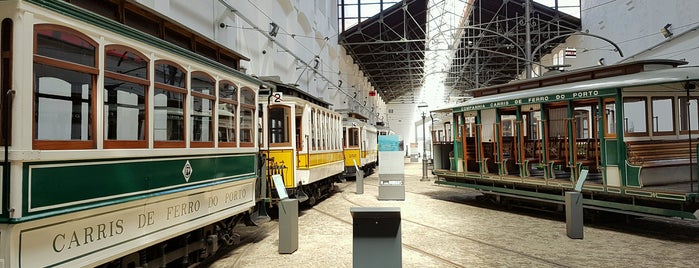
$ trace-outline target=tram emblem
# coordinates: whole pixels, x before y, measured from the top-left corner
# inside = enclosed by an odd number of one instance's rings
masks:
[[[182,173],[186,181],[188,182],[190,177],[193,172],[193,170],[191,165],[188,160],[183,168]]]

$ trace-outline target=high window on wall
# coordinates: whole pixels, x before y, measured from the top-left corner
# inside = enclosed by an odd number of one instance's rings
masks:
[[[245,87],[241,89],[240,95],[241,99],[240,106],[240,145],[247,147],[254,147],[253,141],[254,137],[255,126],[253,125],[256,105],[255,92],[252,90]]]
[[[116,45],[112,45],[105,48],[104,109],[104,133],[105,139],[104,144],[105,148],[144,148],[148,146],[146,134],[148,129],[147,116],[146,93],[149,85],[148,74],[148,60],[141,54],[130,48]]]
[[[61,26],[41,24],[35,26],[34,39],[35,47],[33,60],[34,74],[34,111],[33,115],[34,131],[33,136],[35,149],[95,148],[96,144],[94,139],[95,125],[95,89],[96,77],[99,72],[97,66],[96,43],[87,37],[70,29]]]
[[[185,110],[185,99],[187,92],[185,82],[185,74],[182,68],[171,62],[165,61],[157,61],[155,64],[155,73],[154,108],[154,138],[156,147],[185,147],[185,122],[184,118]]]
[[[394,5],[394,4],[402,2],[398,0],[338,0],[338,8],[339,26],[341,32],[346,30],[369,18]]]
[[[191,76],[191,103],[190,101],[191,112],[190,119],[191,129],[190,133],[191,147],[213,147],[213,112],[215,100],[215,82],[213,78],[207,74],[200,72],[194,72]]]
[[[238,106],[237,87],[232,82],[226,81],[219,81],[218,94],[219,99],[218,108],[218,136],[219,146],[231,147],[235,145],[237,133],[236,130],[237,129],[236,122],[237,104]]]

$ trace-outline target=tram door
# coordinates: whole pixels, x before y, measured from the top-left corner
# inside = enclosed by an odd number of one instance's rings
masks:
[[[570,129],[567,102],[548,104],[546,108],[546,120],[544,136],[544,140],[546,168],[548,178],[557,179],[555,178],[564,179],[570,178],[570,143],[572,139]]]
[[[589,170],[588,177],[591,179],[601,178],[599,166],[600,166],[600,143],[598,127],[598,123],[601,117],[597,114],[599,110],[596,98],[591,100],[584,100],[573,102],[573,123],[574,143],[572,155],[574,165],[574,173],[576,181],[580,170],[585,169]]]
[[[520,153],[521,157],[522,173],[522,177],[536,177],[543,178],[544,176],[543,170],[542,145],[541,140],[543,136],[543,125],[541,113],[541,104],[532,104],[528,105],[522,106],[521,110],[522,116],[522,138],[521,149]]]
[[[501,175],[519,175],[518,164],[520,162],[519,149],[519,145],[521,141],[521,127],[517,118],[517,109],[501,109],[499,112],[499,121],[497,133],[499,133],[496,148],[496,159],[499,159],[498,167]]]

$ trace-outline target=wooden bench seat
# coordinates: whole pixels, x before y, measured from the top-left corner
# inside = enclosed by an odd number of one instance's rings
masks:
[[[686,140],[655,140],[653,141],[632,141],[626,142],[627,150],[627,156],[629,163],[636,166],[649,167],[669,166],[678,165],[687,165],[692,161],[696,162],[696,147],[699,142],[693,141],[690,149],[690,143]]]
[[[663,140],[641,141],[629,141],[625,142],[627,155],[627,176],[626,181],[628,186],[637,186],[641,187],[653,185],[663,185],[671,183],[686,182],[690,181],[692,172],[690,164],[697,162],[697,155],[696,147],[699,143],[699,141],[692,141],[691,146],[687,139],[683,140]]]

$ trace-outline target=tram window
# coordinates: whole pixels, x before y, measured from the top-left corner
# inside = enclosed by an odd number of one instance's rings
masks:
[[[502,131],[501,136],[506,137],[513,137],[515,132],[515,125],[517,121],[515,115],[502,115],[501,118],[501,127]]]
[[[104,126],[105,140],[118,140],[145,141],[146,120],[145,98],[146,88],[144,85],[117,80],[109,78],[105,78],[104,85],[104,104],[105,122]],[[139,147],[144,147],[147,145],[144,141]]]
[[[155,83],[154,98],[153,102],[154,106],[154,139],[156,142],[156,147],[184,147],[185,131],[185,122],[184,118],[186,90],[185,87],[185,74],[181,68],[173,64],[164,61],[160,61],[155,63]]]
[[[348,129],[348,147],[358,147],[359,145],[359,129],[355,127],[353,127]]]
[[[287,107],[270,107],[269,115],[270,127],[271,145],[284,146],[289,146],[290,144],[289,136],[290,124],[290,109]]]
[[[35,149],[51,149],[76,148],[87,149],[96,147],[93,134],[95,130],[95,85],[98,72],[96,61],[96,43],[79,33],[64,27],[44,24],[35,26],[34,83],[34,129]]]
[[[603,115],[605,120],[605,137],[615,137],[616,135],[616,108],[615,101],[611,100],[605,100],[604,103],[605,110]]]
[[[624,123],[623,121],[624,132],[628,135],[644,135],[647,133],[646,114],[646,98],[624,98]]]
[[[674,126],[673,111],[676,111],[673,107],[673,99],[670,97],[660,97],[656,98],[652,98],[651,105],[652,112],[652,119],[651,124],[653,133],[657,133],[674,134]]]
[[[310,125],[311,137],[311,147],[314,151],[316,148],[316,122],[316,113],[315,109],[311,109]]]
[[[528,118],[524,121],[529,123],[526,132],[529,140],[536,140],[540,139],[541,135],[541,125],[540,127],[541,119],[541,111],[533,111],[535,112],[530,112]]]
[[[213,109],[215,99],[214,95],[215,81],[209,76],[203,73],[195,72],[191,76],[191,101],[190,103],[192,111],[190,117],[191,130],[190,134],[190,138],[193,143],[189,146],[196,147],[213,147]]]
[[[255,103],[255,92],[249,88],[243,87],[240,92],[241,96],[240,113],[240,142],[241,146],[250,147],[254,146],[253,142],[254,134],[254,127]]]
[[[590,139],[590,122],[591,107],[577,107],[574,112],[574,119],[576,134],[576,138],[585,139]]]
[[[13,23],[12,19],[6,18],[2,20],[0,43],[0,55],[2,62],[0,65],[0,80],[1,78],[0,87],[2,92],[6,92],[12,88],[12,83],[11,79],[13,70],[12,66],[13,64],[12,58],[13,42]],[[4,118],[0,118],[0,125],[2,129],[0,131],[0,142],[4,145],[11,145],[11,135],[5,136],[5,126],[12,126],[12,121],[9,116],[7,123],[3,122]],[[11,111],[13,107],[6,107],[9,109],[5,109],[6,106],[11,106],[11,102],[9,102],[7,98],[1,98],[2,103],[1,103],[0,108],[3,111]]]
[[[690,130],[694,132],[699,130],[699,98],[695,97],[678,97],[678,110],[680,129],[681,133],[688,133]]]
[[[237,89],[235,85],[228,81],[219,81],[218,94],[219,99],[217,115],[218,113],[218,136],[219,146],[225,146],[230,147],[235,145],[237,133],[236,128],[237,97]]]
[[[149,84],[148,75],[148,62],[145,57],[131,49],[117,45],[113,45],[105,47],[105,54],[104,105],[104,148],[144,148],[148,146],[146,138],[147,122],[146,95]]]

